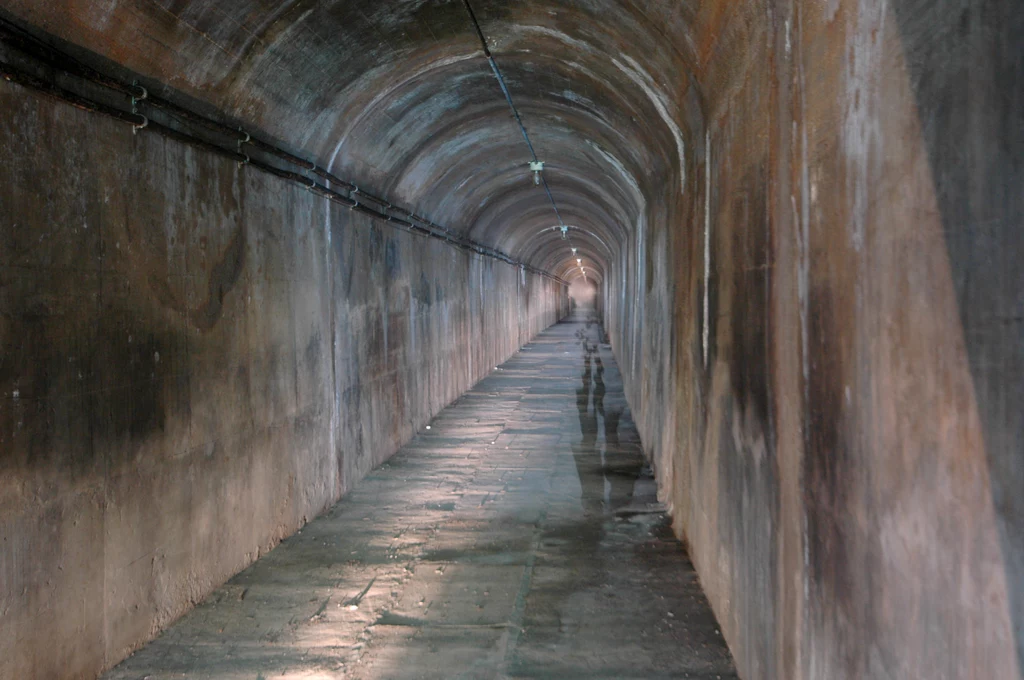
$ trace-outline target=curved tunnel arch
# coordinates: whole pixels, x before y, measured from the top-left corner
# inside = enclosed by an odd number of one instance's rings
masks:
[[[553,263],[541,263],[534,249],[524,256],[518,245],[529,239],[518,231],[535,227],[530,215],[555,214],[544,194],[533,185],[527,166],[529,152],[511,120],[497,83],[483,61],[463,56],[450,58],[435,69],[418,69],[416,75],[373,102],[377,112],[366,109],[360,114],[362,121],[374,120],[380,134],[362,134],[362,150],[346,149],[342,155],[348,159],[379,152],[382,146],[396,151],[375,159],[386,179],[384,193],[416,205],[432,218],[548,271]],[[635,225],[647,205],[637,176],[650,183],[651,168],[672,166],[665,149],[672,147],[667,137],[635,122],[639,118],[657,121],[657,111],[644,109],[641,93],[626,94],[631,82],[609,90],[607,79],[601,83],[609,95],[598,105],[591,99],[584,105],[564,88],[549,99],[526,98],[519,107],[529,125],[536,149],[546,162],[545,174],[565,218],[602,225],[605,244],[622,244],[623,236],[609,233]],[[561,61],[533,58],[529,51],[501,57],[523,81],[529,72],[559,73]],[[580,84],[568,76],[563,78],[566,87]],[[516,79],[510,78],[510,88],[516,87]],[[381,134],[385,144],[375,145]],[[396,144],[401,137],[411,141]]]
[[[566,248],[559,258],[557,242],[537,247],[530,234],[556,221],[543,191],[535,190],[526,166],[529,156],[461,2],[292,2],[284,7],[260,0],[224,8],[209,0],[178,2],[169,14],[157,8],[135,14],[129,22],[112,25],[102,10],[83,10],[68,0],[65,22],[47,22],[57,34],[217,108],[314,159],[337,174],[454,230],[547,271],[572,263]],[[674,95],[696,72],[692,11],[679,7],[644,8],[628,0],[604,0],[584,6],[528,2],[512,6],[496,0],[478,0],[473,7],[540,157],[546,164],[545,175],[567,223],[587,224],[612,252],[593,247],[590,254],[603,271],[620,253],[638,223],[666,219],[649,200],[685,174],[685,148],[693,137],[685,122],[702,114],[685,112],[694,100]],[[157,48],[139,50],[140,34]],[[26,2],[23,11],[30,19],[39,11]]]

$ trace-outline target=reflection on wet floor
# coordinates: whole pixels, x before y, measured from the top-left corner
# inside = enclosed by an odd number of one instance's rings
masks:
[[[735,678],[732,662],[684,549],[670,533],[624,397],[617,365],[597,323],[579,317],[550,328],[443,412],[390,462],[375,471],[335,507],[219,589],[198,608],[106,677],[111,678],[366,678]]]
[[[582,383],[576,394],[581,440],[572,444],[572,450],[582,491],[582,504],[588,514],[607,512],[616,506],[626,504],[632,494],[634,481],[640,476],[644,461],[637,446],[620,447],[618,433],[619,420],[625,404],[613,399],[609,409],[604,408],[607,390],[604,379],[604,363],[600,356],[599,343],[590,341],[597,331],[591,329],[595,324],[588,323],[574,334],[580,341],[583,362]]]

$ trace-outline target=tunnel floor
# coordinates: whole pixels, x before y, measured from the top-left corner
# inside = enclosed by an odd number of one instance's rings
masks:
[[[577,315],[544,332],[448,408],[386,464],[375,470],[339,503],[219,589],[159,637],[103,677],[111,680],[186,678],[292,679],[331,678],[393,679],[418,678],[736,678],[733,662],[683,546],[672,535],[624,397],[620,373],[597,324]]]

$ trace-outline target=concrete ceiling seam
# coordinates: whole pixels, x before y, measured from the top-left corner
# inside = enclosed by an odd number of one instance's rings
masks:
[[[413,212],[362,189],[354,183],[341,178],[309,161],[254,136],[245,130],[245,126],[231,127],[156,94],[157,87],[145,87],[136,79],[129,83],[85,64],[5,19],[0,17],[0,78],[87,111],[101,114],[131,125],[134,133],[145,130],[230,159],[238,163],[298,184],[317,195],[412,233],[441,240],[448,245],[521,268],[568,285],[568,281],[547,271],[517,260],[502,252],[455,233]],[[278,167],[244,152],[245,146],[317,176],[348,191],[348,196],[318,183],[307,175]],[[217,139],[200,137],[196,128],[212,133]],[[123,96],[131,103],[127,109],[117,99]],[[146,106],[148,115],[141,112],[140,106]]]

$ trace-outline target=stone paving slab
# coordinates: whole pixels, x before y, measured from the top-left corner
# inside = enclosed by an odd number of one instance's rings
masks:
[[[193,611],[105,676],[108,680],[230,679],[265,680],[348,678],[368,680],[542,678],[737,678],[732,661],[684,548],[671,534],[622,391],[621,375],[597,325],[578,318],[553,326],[448,408],[387,463],[372,472],[338,504],[212,594]]]

